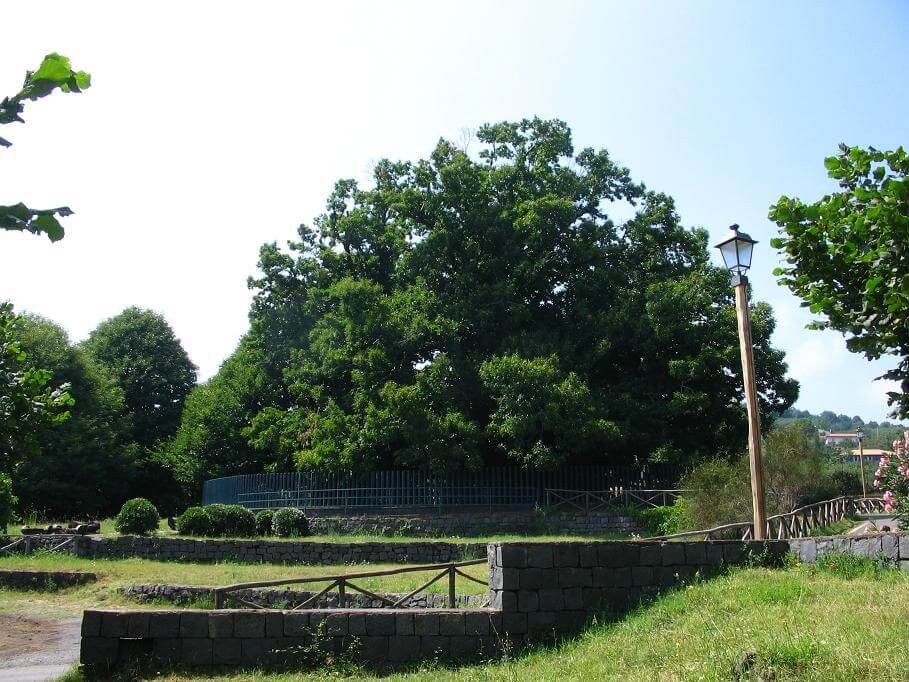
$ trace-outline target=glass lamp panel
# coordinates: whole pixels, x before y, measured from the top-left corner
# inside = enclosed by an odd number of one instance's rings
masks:
[[[727,269],[733,272],[738,272],[738,264],[736,240],[731,239],[718,246]]]
[[[737,249],[738,263],[738,270],[739,274],[744,274],[744,272],[750,268],[754,243],[752,241],[744,239],[736,239],[735,241]]]

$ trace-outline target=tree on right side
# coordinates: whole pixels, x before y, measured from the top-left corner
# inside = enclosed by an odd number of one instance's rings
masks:
[[[901,146],[892,152],[841,145],[839,154],[825,159],[828,176],[839,181],[841,191],[825,196],[813,204],[807,204],[796,198],[782,197],[770,209],[769,217],[781,227],[781,236],[770,242],[785,258],[787,265],[775,270],[780,282],[800,297],[811,312],[825,317],[810,324],[813,329],[833,329],[844,334],[849,351],[863,354],[870,360],[892,355],[898,358],[897,366],[878,378],[898,381],[900,390],[887,392],[894,417],[909,418],[909,183],[906,178],[909,156]]]

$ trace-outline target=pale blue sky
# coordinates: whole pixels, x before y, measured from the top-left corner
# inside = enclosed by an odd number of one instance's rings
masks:
[[[12,93],[45,52],[59,51],[93,74],[94,87],[83,96],[59,96],[33,104],[26,113],[27,124],[3,130],[16,146],[0,153],[0,203],[22,200],[41,207],[69,203],[78,213],[67,220],[68,237],[56,246],[26,234],[0,237],[0,297],[62,323],[76,339],[129,304],[164,312],[206,378],[215,372],[245,329],[249,295],[244,285],[263,241],[292,239],[297,223],[312,220],[338,176],[366,177],[375,159],[425,157],[440,136],[458,139],[462,130],[487,122],[535,115],[562,118],[573,127],[577,146],[604,147],[650,187],[673,195],[686,224],[708,227],[717,241],[734,221],[759,240],[752,277],[756,296],[774,304],[779,324],[776,343],[788,351],[791,373],[803,384],[799,408],[885,418],[885,384],[870,381],[889,366],[848,354],[838,334],[803,330],[808,316],[770,274],[778,261],[768,242],[775,229],[766,219],[768,205],[784,192],[810,201],[833,189],[821,162],[841,142],[886,148],[909,142],[909,97],[905,72],[909,59],[909,3],[903,2],[559,2],[370,2],[297,3],[163,2],[148,4],[17,3],[4,8],[4,38],[0,45],[0,93]]]

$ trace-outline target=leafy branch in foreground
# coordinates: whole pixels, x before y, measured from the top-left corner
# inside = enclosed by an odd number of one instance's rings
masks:
[[[842,190],[823,197],[813,204],[806,204],[796,198],[782,197],[770,209],[769,217],[781,227],[781,236],[770,242],[785,257],[787,265],[774,271],[781,283],[802,299],[811,312],[825,316],[809,326],[816,329],[830,328],[845,334],[848,349],[874,359],[891,354],[898,358],[897,366],[880,377],[900,382],[900,391],[889,392],[889,403],[894,406],[894,417],[909,417],[909,179],[909,154],[901,147],[892,152],[841,145],[839,155],[824,159],[830,178],[838,180]]]
[[[23,86],[19,92],[11,97],[5,97],[0,104],[0,125],[24,121],[22,116],[25,100],[34,101],[50,94],[58,88],[64,92],[77,93],[90,87],[90,75],[83,71],[73,71],[68,58],[54,52],[46,56],[36,71],[27,71]],[[46,234],[51,241],[57,241],[64,236],[64,230],[58,219],[72,214],[71,210],[66,206],[49,209],[33,209],[20,202],[14,205],[0,206],[0,229],[26,231],[36,234]],[[12,143],[0,136],[0,146],[9,147]]]

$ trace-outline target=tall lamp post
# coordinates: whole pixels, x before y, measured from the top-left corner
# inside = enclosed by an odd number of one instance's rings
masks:
[[[725,264],[731,275],[731,283],[735,291],[735,297],[745,397],[749,430],[749,450],[753,507],[754,518],[753,537],[758,541],[766,538],[766,514],[764,494],[759,405],[754,371],[753,348],[748,302],[748,282],[746,274],[751,264],[753,247],[757,242],[744,233],[739,232],[739,225],[732,225],[733,236],[715,246],[720,250]]]
[[[861,478],[863,494],[863,498],[867,498],[867,494],[865,473],[863,455],[863,443],[864,433],[862,429],[858,429],[856,433],[859,445],[859,461],[861,474]]]

